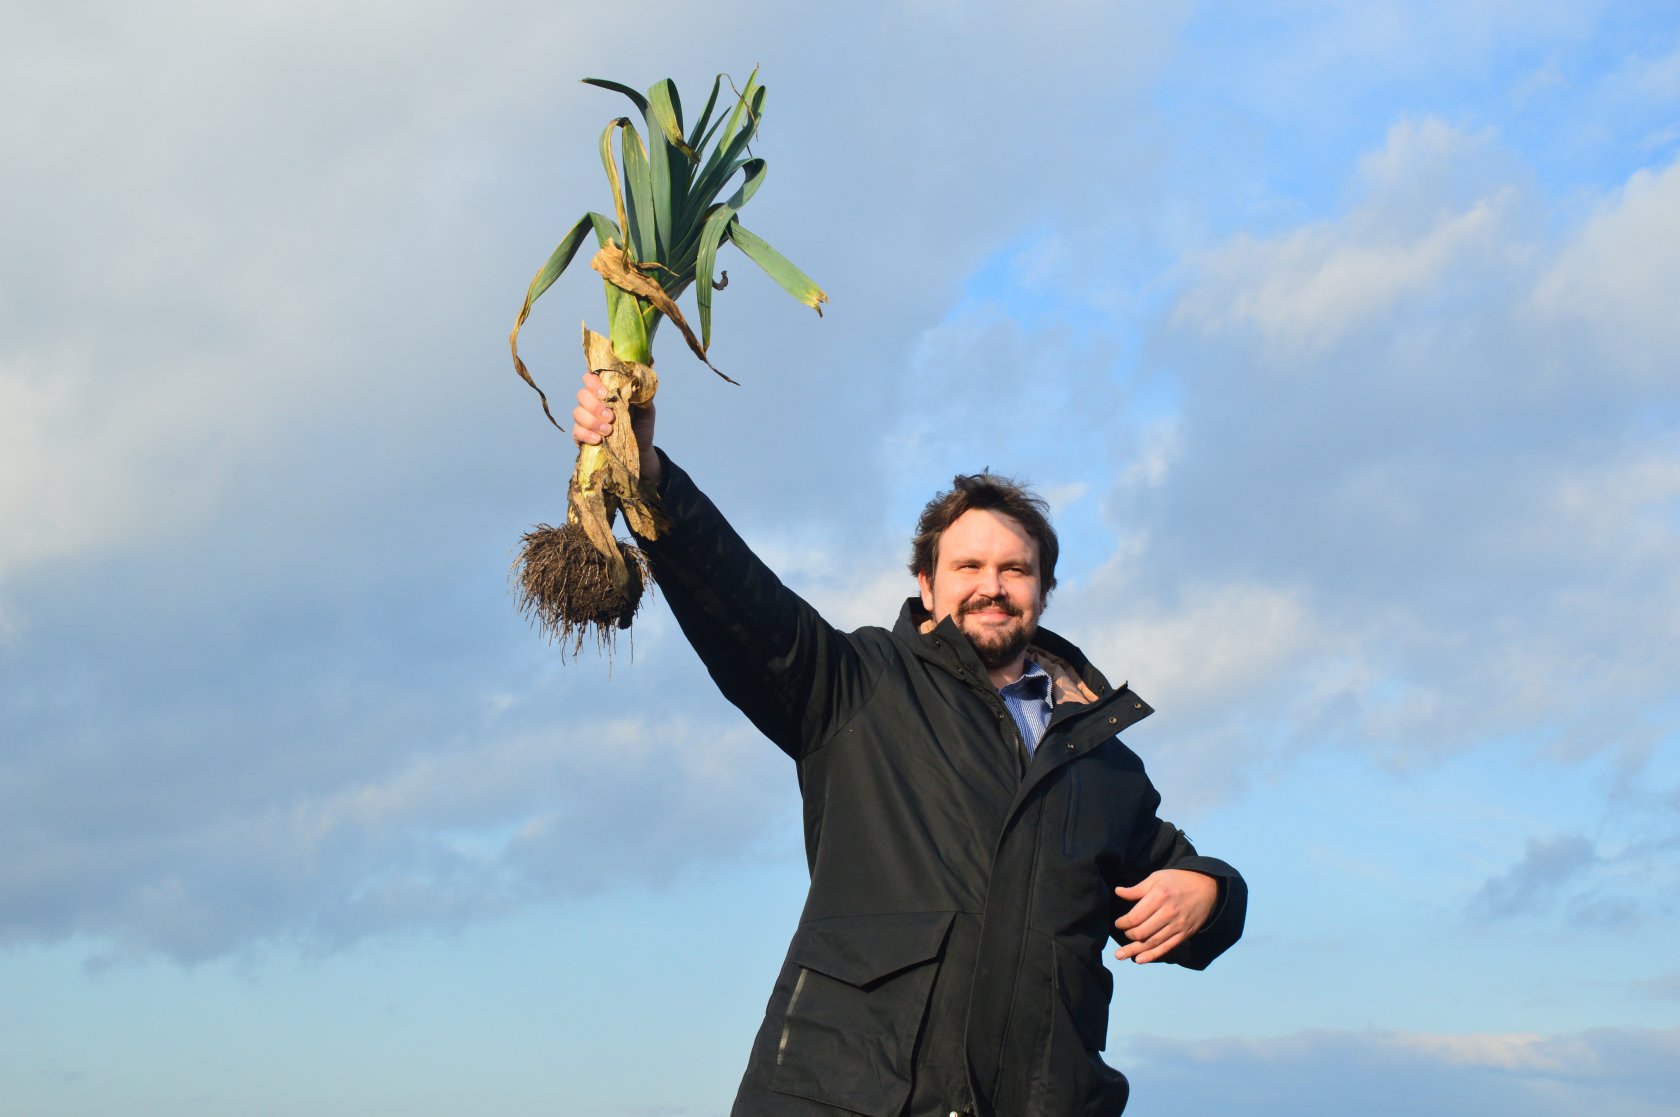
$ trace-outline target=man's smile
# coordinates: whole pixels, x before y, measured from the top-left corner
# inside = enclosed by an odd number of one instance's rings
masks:
[[[982,619],[997,620],[1020,616],[1022,611],[1015,607],[1005,599],[995,598],[977,598],[963,604],[958,611],[959,617],[976,616]]]

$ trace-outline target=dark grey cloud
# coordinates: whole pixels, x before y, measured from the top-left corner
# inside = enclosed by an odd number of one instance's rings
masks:
[[[1553,909],[1601,859],[1593,843],[1582,834],[1562,834],[1528,842],[1523,859],[1505,872],[1486,881],[1470,904],[1471,911],[1486,919],[1505,919]]]
[[[298,519],[270,522],[267,507],[234,515],[190,552],[174,548],[115,572],[105,560],[84,560],[18,579],[34,624],[8,659],[0,714],[0,841],[17,852],[0,872],[0,942],[88,939],[112,957],[151,950],[192,962],[274,938],[330,950],[369,936],[457,926],[527,904],[567,899],[630,883],[655,884],[797,839],[791,766],[728,712],[657,609],[612,664],[590,657],[567,665],[516,616],[504,577],[511,543],[497,528],[441,530],[420,526],[346,514],[298,539]]]
[[[226,697],[191,692],[194,713],[186,718],[143,699],[121,701],[130,718],[112,718],[101,709],[111,696],[46,717],[29,734],[41,747],[8,754],[0,768],[0,840],[18,852],[0,873],[0,938],[16,943],[75,937],[108,942],[110,955],[157,951],[190,963],[276,936],[317,950],[339,948],[369,936],[457,926],[534,902],[561,901],[633,883],[659,885],[720,862],[786,848],[799,833],[791,765],[727,714],[718,700],[674,703],[662,685],[680,694],[700,687],[643,663],[619,663],[615,680],[568,681],[534,655],[495,664],[525,679],[496,678],[471,659],[482,643],[429,668],[456,667],[449,691],[404,663],[380,668],[340,661],[320,675],[285,664],[255,689],[236,677]],[[161,696],[165,704],[184,700],[177,689]]]

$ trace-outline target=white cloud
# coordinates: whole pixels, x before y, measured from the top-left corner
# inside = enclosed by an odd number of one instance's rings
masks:
[[[1392,128],[1382,149],[1360,162],[1360,194],[1344,214],[1260,239],[1240,234],[1206,255],[1148,353],[1180,374],[1184,389],[1166,458],[1131,445],[1108,498],[1118,557],[1078,591],[1083,626],[1102,666],[1129,677],[1169,715],[1174,731],[1163,763],[1197,773],[1200,794],[1227,795],[1281,756],[1333,742],[1400,766],[1433,761],[1491,739],[1528,738],[1536,753],[1568,762],[1607,749],[1640,764],[1680,666],[1673,635],[1680,616],[1680,453],[1675,450],[1676,383],[1661,355],[1673,352],[1673,316],[1657,309],[1680,253],[1665,200],[1677,168],[1642,171],[1588,220],[1557,235],[1523,171],[1488,133],[1467,134],[1431,120]],[[1558,276],[1580,277],[1588,259],[1597,273],[1634,275],[1612,329],[1580,331],[1574,323],[1611,299],[1582,278],[1566,296]]]
[[[808,534],[796,538],[783,534],[753,542],[757,553],[778,576],[817,609],[828,622],[845,632],[864,626],[892,627],[906,598],[915,593],[915,584],[908,570],[908,544],[901,555],[883,539],[820,537]]]
[[[1680,42],[1677,42],[1664,53],[1631,57],[1609,78],[1611,86],[1618,86],[1633,96],[1666,104],[1680,99]]]
[[[503,269],[503,237],[486,229],[485,207],[534,210],[535,189],[503,164],[534,130],[571,106],[583,88],[566,81],[532,96],[531,75],[585,69],[586,39],[571,32],[578,5],[431,6],[420,12],[383,3],[231,6],[177,1],[144,10],[122,5],[35,6],[9,24],[0,79],[7,105],[29,108],[0,115],[0,142],[31,155],[0,167],[7,255],[0,274],[0,516],[15,527],[0,544],[0,578],[29,571],[48,561],[218,531],[217,515],[264,501],[281,475],[306,476],[347,437],[392,457],[419,449],[418,429],[462,417],[461,398],[491,403],[493,387],[513,386],[484,372],[511,320],[521,285],[510,263],[502,298],[480,276]],[[590,152],[594,133],[579,118],[564,134]],[[673,28],[700,15],[676,9],[666,19]],[[536,257],[536,227],[520,245]]]
[[[1636,376],[1672,387],[1680,374],[1672,355],[1680,350],[1680,319],[1673,313],[1671,293],[1680,289],[1680,159],[1662,167],[1637,170],[1618,194],[1606,200],[1536,283],[1531,311],[1541,326],[1556,331],[1577,324],[1588,333],[1575,355],[1592,363],[1595,373],[1610,378]]]
[[[1274,364],[1286,369],[1298,359],[1323,357],[1357,331],[1386,325],[1405,300],[1433,296],[1454,286],[1463,270],[1482,270],[1488,260],[1512,253],[1506,215],[1514,201],[1509,187],[1491,185],[1485,194],[1460,201],[1453,186],[1466,165],[1487,160],[1488,139],[1463,135],[1436,119],[1391,128],[1385,148],[1363,159],[1361,169],[1371,198],[1339,220],[1306,226],[1268,239],[1240,234],[1197,263],[1197,282],[1176,308],[1179,321],[1209,330],[1252,330],[1271,353]]]
[[[1331,642],[1299,595],[1266,585],[1193,584],[1182,587],[1182,601],[1171,605],[1146,601],[1147,611],[1110,613],[1086,649],[1096,662],[1117,665],[1110,669],[1148,680],[1149,697],[1160,703],[1185,708],[1240,705],[1245,697],[1280,681],[1279,674],[1289,671],[1305,657]],[[1068,603],[1072,612],[1082,611],[1077,600]]]
[[[203,517],[215,504],[222,488],[211,441],[197,424],[209,419],[193,401],[173,410],[160,399],[117,384],[105,390],[80,360],[67,354],[39,354],[0,362],[0,519],[10,526],[0,539],[0,582],[17,572],[110,546],[163,537]]]
[[[1180,1042],[1141,1036],[1127,1037],[1124,1056],[1115,1056],[1133,1078],[1133,1101],[1141,1109],[1267,1117],[1337,1117],[1352,1113],[1381,1117],[1426,1113],[1442,1117],[1465,1117],[1493,1112],[1558,1117],[1588,1112],[1613,1117],[1655,1117],[1670,1110],[1679,1084],[1680,1031],[1604,1028],[1560,1035],[1367,1032],[1307,1032],[1277,1038]]]

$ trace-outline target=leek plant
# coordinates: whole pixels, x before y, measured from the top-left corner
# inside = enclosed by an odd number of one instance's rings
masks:
[[[667,527],[656,493],[639,478],[640,455],[628,410],[651,402],[657,389],[651,344],[659,323],[669,318],[695,356],[728,381],[709,361],[713,294],[727,284],[727,271],[713,279],[719,248],[731,242],[794,298],[818,311],[828,297],[798,268],[739,222],[739,212],[763,182],[767,164],[748,150],[760,123],[766,94],[755,69],[745,86],[719,104],[724,77],[718,76],[698,120],[686,132],[678,90],[668,78],[642,94],[617,82],[587,77],[585,83],[622,93],[636,106],[646,130],[646,141],[627,115],[610,121],[601,135],[600,154],[612,193],[613,217],[589,211],[570,229],[531,281],[509,340],[516,372],[537,392],[548,420],[559,429],[545,396],[518,354],[518,335],[537,299],[557,280],[592,233],[598,248],[589,265],[604,278],[609,336],[583,328],[583,345],[588,367],[602,378],[614,416],[613,434],[602,445],[581,445],[568,491],[567,521],[559,528],[541,524],[525,535],[516,567],[520,609],[563,651],[579,652],[587,635],[610,653],[616,630],[629,627],[651,574],[640,550],[614,537],[613,520],[621,512],[630,530],[643,539],[657,538]],[[699,323],[697,336],[675,302],[692,285]],[[718,199],[730,182],[737,184],[725,200]]]

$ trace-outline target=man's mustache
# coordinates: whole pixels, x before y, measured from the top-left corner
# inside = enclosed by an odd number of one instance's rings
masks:
[[[961,604],[957,611],[959,618],[967,615],[973,612],[988,609],[998,609],[1011,616],[1020,616],[1023,612],[1006,598],[977,597]]]

